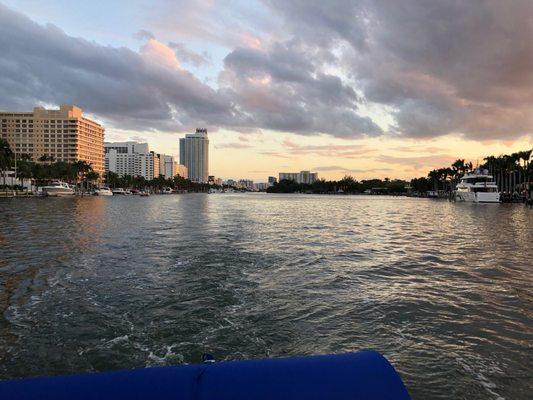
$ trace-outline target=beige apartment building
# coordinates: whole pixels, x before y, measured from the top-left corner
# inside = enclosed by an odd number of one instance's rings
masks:
[[[73,105],[61,105],[59,109],[45,109],[41,107],[35,107],[32,112],[0,112],[0,137],[5,138],[16,155],[27,154],[36,162],[43,156],[51,156],[57,161],[73,162],[78,161],[85,161],[91,164],[94,171],[104,177],[104,128],[99,124],[83,116],[81,109]]]

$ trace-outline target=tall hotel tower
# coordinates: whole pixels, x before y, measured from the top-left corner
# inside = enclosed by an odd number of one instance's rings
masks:
[[[57,161],[73,162],[78,161],[85,161],[91,164],[93,169],[102,177],[104,173],[104,127],[96,122],[84,117],[81,109],[73,105],[61,105],[59,109],[45,109],[41,107],[35,107],[32,112],[0,112],[0,138],[6,139],[13,151],[18,154],[28,154],[32,160],[37,161],[43,156],[51,156]]]
[[[188,168],[188,179],[194,182],[207,183],[209,172],[208,168],[209,164],[209,141],[206,129],[196,129],[196,133],[192,134],[188,134],[183,138],[180,139],[180,163]]]

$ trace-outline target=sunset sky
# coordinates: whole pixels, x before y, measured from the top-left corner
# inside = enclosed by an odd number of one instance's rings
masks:
[[[456,157],[482,161],[483,156],[523,150],[533,147],[533,0],[471,0],[467,1],[379,0],[330,1],[296,0],[210,0],[48,1],[0,0],[0,110],[25,111],[39,105],[50,107],[73,102],[106,127],[106,140],[147,140],[153,150],[178,156],[178,139],[198,127],[207,127],[211,141],[210,173],[223,178],[248,178],[260,182],[281,171],[312,170],[327,178],[340,178],[348,173],[359,179],[376,177],[407,178],[426,175],[429,169],[449,165]]]

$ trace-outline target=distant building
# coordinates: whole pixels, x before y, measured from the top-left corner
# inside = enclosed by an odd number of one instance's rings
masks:
[[[153,178],[157,178],[160,176],[158,175],[163,175],[161,169],[161,165],[165,163],[161,162],[160,155],[150,150],[150,154],[152,158],[153,168]]]
[[[148,180],[153,179],[159,175],[160,171],[160,159],[158,155],[153,152],[149,151],[148,143],[139,143],[131,141],[129,142],[121,142],[105,143],[105,171],[116,173],[121,177],[125,175],[135,176],[133,177],[141,176]]]
[[[272,185],[269,183],[257,183],[256,186],[257,190],[262,191],[266,191],[266,189]]]
[[[311,184],[317,180],[318,180],[318,173],[314,173],[309,171],[302,171],[298,173],[289,173],[285,172],[279,173],[279,180],[292,180],[299,184]],[[270,177],[269,180],[270,183]]]
[[[268,182],[269,186],[273,186],[277,181],[277,178],[272,176],[269,176],[268,178]]]
[[[183,165],[176,162],[174,162],[174,171],[175,175],[174,176],[178,175],[182,177],[183,178],[188,179],[188,174],[187,167]]]
[[[242,179],[238,181],[238,185],[237,186],[242,189],[250,190],[251,191],[255,190],[255,186],[253,180]]]
[[[183,138],[180,139],[180,164],[185,165],[188,171],[188,177],[191,181],[204,183],[208,181],[209,171],[209,141],[206,129],[196,129],[196,133],[192,134],[188,134]]]
[[[84,117],[81,109],[73,105],[61,105],[59,109],[46,109],[42,107],[35,107],[32,112],[0,112],[0,138],[6,139],[15,154],[28,154],[34,162],[43,156],[53,157],[57,161],[71,162],[84,161],[91,164],[94,171],[103,176],[104,172],[104,127],[96,122]]]
[[[164,166],[162,175],[163,175],[168,179],[173,179],[176,174],[174,157],[172,156],[166,155],[162,155],[163,161],[164,159],[163,166]]]

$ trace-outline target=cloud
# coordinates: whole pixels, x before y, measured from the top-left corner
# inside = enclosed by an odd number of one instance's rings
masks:
[[[341,78],[323,71],[320,61],[323,56],[317,52],[313,54],[306,51],[307,47],[296,39],[281,43],[277,43],[267,50],[251,48],[236,48],[224,60],[225,69],[221,74],[219,85],[223,86],[241,113],[250,117],[250,123],[267,129],[292,132],[304,135],[312,135],[323,133],[342,138],[354,138],[366,136],[378,136],[384,133],[382,129],[368,117],[359,114],[359,98],[355,90],[344,82]]]
[[[153,39],[155,39],[155,35],[151,32],[147,30],[141,29],[133,35],[133,38],[143,41]]]
[[[533,0],[424,1],[420,0],[335,0],[327,2],[316,0],[265,0],[259,3],[198,1],[190,2],[168,0],[146,11],[145,28],[133,36],[144,42],[138,52],[122,47],[105,46],[68,35],[53,25],[42,26],[2,5],[0,13],[0,108],[25,110],[39,104],[75,103],[112,126],[128,129],[182,132],[200,125],[212,130],[221,127],[245,133],[262,129],[309,135],[323,134],[341,138],[389,136],[423,139],[451,134],[460,134],[477,141],[497,140],[510,141],[522,136],[533,137],[533,22]],[[205,66],[209,61],[207,54],[192,51],[185,44],[193,40],[207,42],[225,55],[216,86],[206,85],[185,67]],[[326,147],[322,149],[290,148],[290,154],[303,153],[357,158],[357,149]],[[382,111],[390,125],[367,116],[366,106]],[[155,37],[171,37],[174,41],[166,45]]]
[[[457,158],[449,155],[437,154],[438,155],[426,156],[402,157],[391,156],[389,155],[381,155],[375,158],[375,161],[388,164],[399,165],[403,165],[411,167],[416,170],[419,170],[426,167],[434,168],[446,166],[452,164]]]
[[[352,145],[354,144],[346,145],[301,145],[292,141],[293,140],[285,139],[282,144],[287,150],[287,152],[297,155],[304,155],[313,154],[325,157],[330,157],[351,159],[358,158],[374,153],[375,150],[365,145]]]
[[[458,133],[475,140],[483,140],[489,138],[510,139],[533,134],[533,45],[532,0],[518,0],[504,2],[493,0],[460,2],[453,0],[429,2],[418,0],[391,1],[383,0],[335,1],[331,2],[267,0],[272,12],[282,16],[286,29],[305,43],[307,55],[320,50],[339,55],[339,68],[351,79],[367,101],[391,108],[394,119],[392,130],[404,136],[422,138]]]
[[[347,173],[361,173],[378,172],[382,172],[393,171],[393,169],[391,168],[380,168],[360,169],[346,168],[338,166],[318,166],[314,168],[313,167],[313,171],[323,172],[334,171],[341,171]]]
[[[291,156],[279,152],[269,151],[261,151],[257,153],[263,155],[264,155],[272,157],[287,159],[292,158]]]
[[[181,69],[180,63],[177,58],[175,53],[171,48],[160,42],[155,39],[150,39],[140,48],[140,53],[148,62],[152,62],[158,65],[166,67],[170,69]]]
[[[210,63],[209,56],[206,52],[199,54],[186,48],[186,46],[182,43],[170,42],[168,45],[175,53],[178,59],[183,62],[196,66],[196,67]]]
[[[152,129],[171,131],[187,130],[199,125],[206,126],[220,125],[239,120],[227,98],[201,82],[189,72],[180,68],[172,50],[154,39],[150,39],[139,53],[128,49],[103,46],[78,38],[72,38],[53,25],[41,26],[0,4],[0,94],[0,109],[29,109],[37,104],[56,104],[73,103],[123,129],[147,130]]]
[[[216,150],[217,149],[245,149],[252,148],[253,146],[249,144],[243,143],[233,142],[229,142],[227,143],[223,143],[215,145]]]

